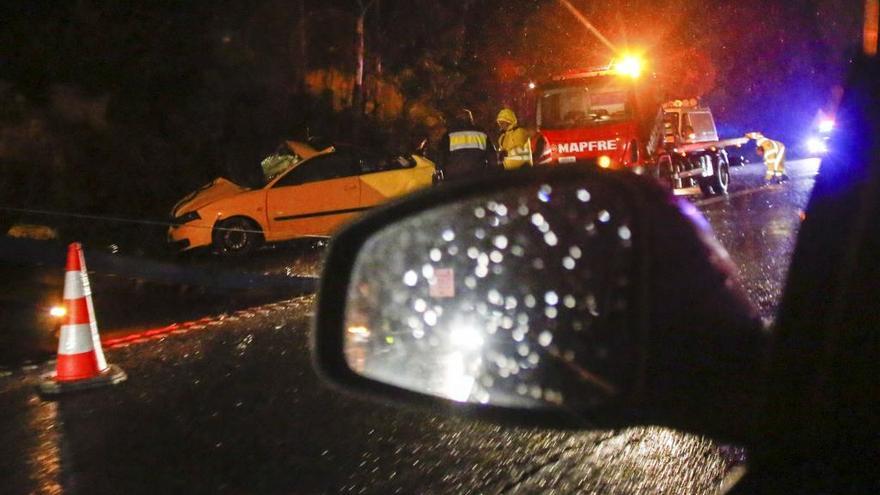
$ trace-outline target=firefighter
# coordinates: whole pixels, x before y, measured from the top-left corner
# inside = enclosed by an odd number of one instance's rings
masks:
[[[444,180],[453,180],[470,177],[493,170],[499,167],[495,148],[488,135],[474,123],[473,115],[470,110],[462,109],[456,115],[442,139],[440,145],[440,154],[438,166],[441,171]]]
[[[766,168],[765,181],[775,180],[780,182],[789,179],[785,172],[785,153],[786,149],[784,144],[778,141],[772,140],[767,138],[760,133],[754,132],[746,136],[755,140],[757,146],[756,150],[757,154],[763,158]]]
[[[529,131],[519,126],[517,118],[513,110],[504,107],[497,115],[496,122],[501,133],[498,139],[498,146],[504,169],[514,169],[528,165],[532,165],[531,149],[529,141],[531,137]]]

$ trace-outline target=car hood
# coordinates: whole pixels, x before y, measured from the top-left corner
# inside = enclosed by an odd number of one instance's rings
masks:
[[[172,210],[172,217],[176,217],[189,212],[197,210],[205,206],[218,200],[233,196],[249,189],[245,187],[238,185],[222,177],[215,179],[211,182],[192,192],[177,202]]]

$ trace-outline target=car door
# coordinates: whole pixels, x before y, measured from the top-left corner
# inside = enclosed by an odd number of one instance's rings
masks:
[[[275,241],[305,236],[322,236],[329,235],[341,224],[355,215],[360,211],[360,182],[357,176],[358,164],[351,154],[346,152],[335,152],[313,157],[292,170],[270,186],[266,198],[270,232],[267,232],[267,240]]]

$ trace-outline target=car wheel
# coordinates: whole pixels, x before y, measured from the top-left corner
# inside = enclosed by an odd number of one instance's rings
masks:
[[[251,220],[240,217],[235,217],[219,222],[216,226],[212,235],[214,250],[219,254],[235,256],[242,256],[250,253],[262,243],[263,239],[259,226]]]

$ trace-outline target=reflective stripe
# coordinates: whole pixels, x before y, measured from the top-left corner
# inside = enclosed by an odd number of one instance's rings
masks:
[[[67,300],[82,298],[83,297],[90,294],[89,287],[83,282],[82,272],[78,271],[67,271],[65,274],[65,280],[63,292],[63,298]]]
[[[456,151],[466,149],[486,150],[487,146],[488,138],[486,134],[478,131],[457,131],[449,134],[449,151]]]
[[[94,350],[90,324],[77,324],[75,325],[62,325],[60,333],[58,352],[59,355],[65,355],[78,354],[86,352],[90,352]]]

